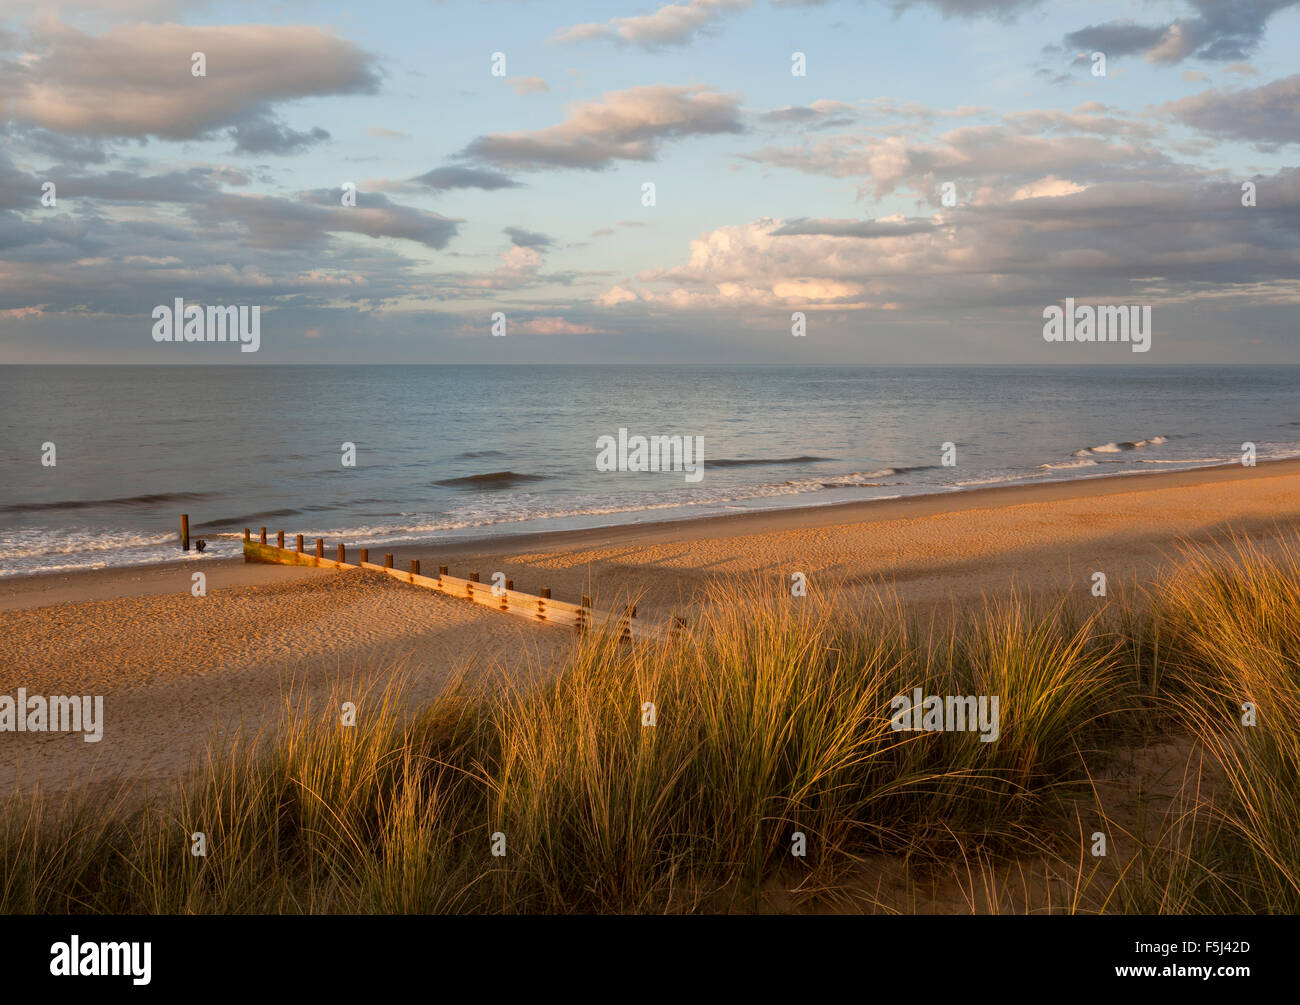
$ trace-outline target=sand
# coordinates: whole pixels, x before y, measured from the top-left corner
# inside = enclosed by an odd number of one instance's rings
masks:
[[[125,779],[151,784],[174,779],[214,731],[273,721],[290,685],[322,696],[342,680],[358,691],[403,672],[418,698],[432,696],[455,671],[530,674],[562,662],[574,638],[562,629],[538,625],[375,575],[212,560],[203,562],[208,596],[190,596],[193,561],[153,567],[18,578],[0,581],[0,694],[102,694],[106,698],[104,739],[89,745],[78,734],[0,734],[0,795],[39,784],[52,791]],[[597,606],[611,607],[627,595],[639,597],[640,617],[655,620],[686,610],[709,583],[735,576],[767,576],[775,586],[801,571],[813,585],[877,584],[893,591],[910,606],[963,603],[1009,589],[1089,592],[1094,571],[1104,571],[1113,585],[1150,579],[1176,557],[1180,543],[1211,540],[1233,530],[1267,543],[1300,524],[1300,460],[1230,467],[959,492],[902,500],[851,504],[397,549],[398,567],[417,557],[426,571],[448,564],[453,574],[505,572],[522,591],[549,585],[558,600],[594,595]]]

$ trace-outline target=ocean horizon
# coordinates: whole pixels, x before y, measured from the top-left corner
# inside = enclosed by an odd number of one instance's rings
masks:
[[[553,365],[534,367],[500,364],[213,366],[0,366],[0,396],[6,403],[0,462],[0,576],[151,564],[178,558],[178,517],[185,511],[208,556],[238,556],[244,526],[263,526],[360,546],[442,541],[653,521],[1205,466],[1239,461],[1248,441],[1261,461],[1300,456],[1300,389],[1296,366],[1077,366]],[[699,438],[704,460],[698,481],[681,471],[598,470],[598,439],[623,435]]]

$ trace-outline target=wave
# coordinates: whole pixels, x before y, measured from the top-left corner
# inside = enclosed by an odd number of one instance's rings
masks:
[[[705,467],[739,467],[823,462],[833,460],[832,458],[806,455],[792,457],[780,458],[725,458],[705,461]]]
[[[1057,463],[1047,463],[1039,465],[1040,469],[1055,470],[1070,469],[1093,466],[1099,464],[1096,460],[1089,458],[1080,458],[1073,461]]]
[[[506,456],[502,451],[491,449],[486,450],[472,451],[467,451],[457,455],[456,459],[473,459],[498,456]]]
[[[1073,452],[1072,457],[1087,457],[1098,454],[1109,454],[1141,449],[1145,447],[1162,445],[1168,442],[1168,438],[1164,436],[1156,436],[1136,441],[1113,441],[1108,443],[1079,450]]]
[[[148,547],[176,546],[179,538],[174,534],[136,534],[112,532],[78,531],[63,533],[51,531],[31,532],[11,532],[0,536],[0,553],[6,560],[56,555],[74,555],[95,552],[116,552]]]
[[[302,515],[300,510],[288,508],[256,512],[200,522],[192,525],[194,530],[234,524],[250,524],[269,517],[284,517]]]
[[[460,487],[505,489],[532,482],[544,480],[546,476],[518,473],[511,471],[499,471],[437,481],[432,484],[447,487]]]
[[[886,477],[933,469],[940,466],[934,465],[914,465],[910,466],[895,466],[868,473],[867,477]]]
[[[842,475],[818,478],[814,477],[791,479],[773,486],[773,488],[788,488],[798,491],[813,491],[826,488],[871,487],[882,487],[892,483],[878,481],[879,478],[888,477],[897,473],[897,469],[890,468],[869,472],[855,472]]]
[[[143,507],[175,502],[189,502],[198,501],[212,497],[212,493],[199,493],[181,492],[179,493],[161,493],[93,500],[71,500],[12,504],[0,507],[0,512],[9,513],[38,512],[53,510],[74,510],[99,507],[116,506],[138,506]]]

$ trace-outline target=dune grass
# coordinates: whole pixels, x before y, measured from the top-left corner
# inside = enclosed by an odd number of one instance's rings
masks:
[[[215,743],[176,797],[131,811],[88,797],[11,799],[0,819],[0,912],[704,912],[791,909],[926,909],[924,899],[854,900],[864,876],[881,862],[900,863],[909,884],[943,874],[973,910],[1294,912],[1300,904],[1300,566],[1294,547],[1269,555],[1237,542],[1191,553],[1171,577],[1118,604],[1090,599],[1048,604],[1013,595],[961,614],[917,622],[885,603],[851,605],[834,589],[801,598],[771,595],[755,583],[720,586],[685,633],[669,645],[621,646],[608,636],[587,635],[564,666],[528,682],[465,676],[424,707],[410,708],[399,681],[360,697],[355,726],[340,723],[339,699],[315,703],[291,693],[279,724]],[[1140,743],[1151,721],[1184,737],[1216,779],[1213,794],[1192,775],[1156,821],[1111,816],[1094,775],[1115,750]],[[999,696],[1001,732],[988,744],[975,732],[908,732],[891,728],[891,700],[919,688],[927,695]],[[1115,846],[1107,860],[1090,855],[1087,839],[1100,828]],[[1243,701],[1258,708],[1258,726],[1241,725]],[[196,832],[204,836],[206,855],[192,855]]]

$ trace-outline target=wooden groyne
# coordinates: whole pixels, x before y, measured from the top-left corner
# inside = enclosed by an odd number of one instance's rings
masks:
[[[286,548],[283,530],[277,533],[275,545],[267,542],[267,529],[263,527],[257,540],[252,539],[251,528],[245,528],[244,557],[246,562],[297,565],[344,570],[356,569],[385,574],[403,582],[465,600],[538,623],[574,629],[580,633],[607,628],[613,629],[623,641],[637,640],[666,641],[681,623],[675,618],[673,630],[637,620],[635,605],[625,605],[621,613],[597,610],[589,596],[583,596],[580,605],[553,599],[547,586],[536,595],[514,590],[512,580],[505,580],[504,588],[482,583],[477,572],[471,572],[469,580],[450,576],[446,566],[440,566],[437,576],[421,575],[419,560],[411,560],[408,571],[394,568],[392,554],[386,554],[382,565],[369,562],[369,549],[359,549],[359,561],[349,564],[345,545],[338,543],[334,558],[325,558],[325,540],[316,538],[312,552],[305,550],[304,535],[296,535],[294,548]]]

